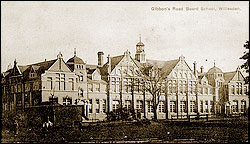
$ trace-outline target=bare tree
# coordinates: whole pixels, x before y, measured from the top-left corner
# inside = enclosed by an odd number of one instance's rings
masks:
[[[247,61],[243,62],[245,63],[241,65],[241,68],[244,68],[246,71],[246,73],[249,73],[249,46],[248,48],[249,41],[247,40],[244,45],[244,46],[246,49],[246,51],[245,51],[243,56],[242,56],[239,58]],[[249,80],[249,76],[246,76],[245,81],[247,83],[249,83],[248,78]]]
[[[154,115],[153,119],[157,119],[157,108],[159,104],[160,100],[160,98],[162,91],[162,87],[163,81],[164,81],[166,77],[162,74],[164,74],[161,70],[157,65],[153,66],[145,66],[142,71],[144,73],[140,76],[144,79],[143,80],[145,90],[151,94],[152,96],[152,101],[153,105],[152,106]]]

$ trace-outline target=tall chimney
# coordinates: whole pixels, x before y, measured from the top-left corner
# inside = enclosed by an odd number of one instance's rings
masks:
[[[109,54],[108,55],[107,59],[108,65],[108,73],[112,72],[111,71],[111,58]]]
[[[103,66],[103,57],[104,53],[103,52],[99,52],[97,53],[98,57],[98,66]]]
[[[197,76],[197,72],[196,68],[197,62],[195,60],[193,64],[194,64],[194,75]]]
[[[204,70],[204,67],[202,66],[200,68],[202,74]]]

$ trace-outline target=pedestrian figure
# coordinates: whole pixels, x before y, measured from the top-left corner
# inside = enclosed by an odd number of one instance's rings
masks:
[[[14,134],[17,135],[18,135],[19,127],[17,120],[15,120],[14,123]]]
[[[49,120],[49,115],[48,118],[48,122],[45,121],[43,124],[42,131],[43,135],[41,136],[46,137],[50,130],[53,125],[54,124],[50,121]]]

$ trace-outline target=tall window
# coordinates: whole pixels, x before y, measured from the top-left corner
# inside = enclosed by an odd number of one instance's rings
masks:
[[[139,79],[137,77],[134,81],[134,92],[139,92]]]
[[[152,108],[153,104],[152,101],[148,101],[148,112],[151,113],[153,112],[153,106]]]
[[[71,106],[72,102],[72,98],[63,98],[63,105],[69,105],[70,104]]]
[[[119,101],[117,100],[113,100],[112,104],[113,106],[113,111],[117,110],[119,107]]]
[[[100,113],[100,104],[99,99],[96,99],[96,113]]]
[[[234,94],[235,94],[235,86],[233,84],[231,87],[231,93]]]
[[[214,103],[215,102],[211,100],[210,103],[210,112],[213,112]]]
[[[69,78],[69,82],[71,83],[71,90],[74,90],[74,79],[73,78]]]
[[[200,103],[200,112],[203,113],[204,112],[203,107],[203,100],[201,100]]]
[[[96,92],[100,92],[100,84],[96,84]]]
[[[91,91],[92,93],[93,89],[93,84],[88,84],[88,91]]]
[[[170,112],[176,112],[176,101],[170,101]]]
[[[186,101],[181,101],[180,104],[180,110],[181,112],[185,112]]]
[[[239,93],[241,96],[242,92],[242,83],[239,83]]]
[[[136,109],[139,109],[137,110],[142,109],[143,103],[143,101],[141,100],[137,100]]]
[[[121,82],[121,78],[117,77],[119,78],[116,78],[116,84],[115,88],[116,86],[116,91],[119,92],[120,92],[121,88],[121,85],[119,84],[123,84]]]
[[[92,107],[93,103],[91,98],[89,101],[89,113],[92,113],[93,111]]]
[[[180,88],[180,93],[183,94],[183,88],[182,81],[180,81],[180,85],[179,90]]]
[[[171,93],[172,93],[172,83],[169,83],[169,88],[168,92]]]
[[[159,112],[162,113],[164,112],[164,102],[162,101],[160,101],[158,107],[159,105]]]
[[[233,101],[232,108],[232,112],[238,112],[238,101]]]
[[[240,85],[239,83],[236,83],[236,93],[237,95],[240,94],[240,87],[239,89]]]
[[[131,101],[129,100],[125,100],[125,107],[128,111],[130,109],[131,105]]]
[[[205,103],[205,112],[208,113],[208,100],[206,100]]]
[[[56,85],[58,89],[59,91],[60,89],[60,74],[58,72],[56,75]]]
[[[205,94],[208,94],[208,88],[204,88],[205,92]]]
[[[80,88],[79,93],[80,97],[83,97],[83,90],[81,89]]]
[[[244,89],[244,93],[246,96],[247,92],[247,86],[245,86]]]
[[[61,74],[61,78],[62,86],[62,90],[66,90],[65,78],[65,74]]]
[[[129,85],[128,78],[125,78],[124,81],[124,86],[125,92],[129,92]]]
[[[193,112],[191,113],[195,112],[195,101],[190,101],[190,112]]]
[[[104,114],[106,111],[106,99],[103,99],[102,107]]]
[[[246,101],[242,100],[241,103],[241,112],[244,113],[245,113],[246,107]]]
[[[110,89],[114,92],[117,92],[116,87],[116,78],[113,77],[112,79],[111,86],[112,88]]]
[[[131,78],[128,78],[128,92],[131,92],[132,80]]]

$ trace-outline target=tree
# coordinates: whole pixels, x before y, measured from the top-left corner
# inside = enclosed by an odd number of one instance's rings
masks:
[[[159,104],[160,100],[160,98],[162,91],[163,85],[165,78],[160,68],[156,65],[152,66],[153,65],[145,65],[142,71],[143,73],[143,75],[141,77],[143,78],[144,88],[144,89],[152,95],[152,101],[153,105],[152,106],[154,115],[153,119],[157,120],[157,108]]]
[[[240,67],[245,69],[248,74],[249,72],[249,64],[248,66],[249,62],[249,46],[248,48],[249,41],[247,40],[244,45],[244,46],[246,49],[246,51],[245,51],[243,56],[239,58],[247,61],[245,63],[241,65],[242,66]],[[248,80],[249,76],[246,76],[246,80],[245,78],[246,82],[247,84],[248,82]]]

